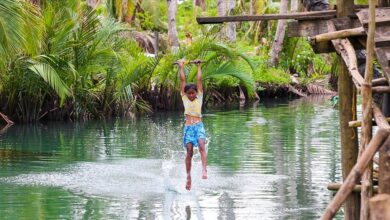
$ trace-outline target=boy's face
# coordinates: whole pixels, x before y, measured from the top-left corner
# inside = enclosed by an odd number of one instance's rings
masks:
[[[186,94],[189,100],[191,101],[195,100],[196,96],[197,96],[197,92],[193,89],[188,89],[190,90],[187,90]]]

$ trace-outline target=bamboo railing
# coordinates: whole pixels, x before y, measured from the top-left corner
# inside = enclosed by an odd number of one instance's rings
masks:
[[[360,36],[364,34],[364,27],[337,31],[332,20],[327,21],[329,33],[321,34],[310,38],[312,43],[331,41],[337,53],[342,57],[351,76],[356,89],[360,90],[362,95],[362,121],[349,121],[349,127],[361,127],[360,149],[357,162],[341,185],[333,185],[332,188],[338,190],[335,196],[331,202],[327,207],[321,219],[324,220],[332,219],[349,195],[354,191],[361,191],[361,201],[360,220],[367,220],[371,219],[380,220],[385,220],[390,219],[390,195],[384,194],[372,198],[373,194],[372,170],[374,155],[380,150],[379,166],[380,168],[379,183],[379,193],[390,193],[390,118],[385,117],[378,106],[373,102],[372,93],[385,93],[390,92],[390,87],[388,84],[388,79],[384,78],[373,80],[373,65],[375,41],[375,2],[370,0],[369,7],[369,17],[366,49],[367,53],[366,62],[366,69],[364,79],[360,74],[357,66],[356,51],[347,37]],[[377,125],[379,129],[372,138],[372,126]],[[360,185],[356,184],[360,181]]]

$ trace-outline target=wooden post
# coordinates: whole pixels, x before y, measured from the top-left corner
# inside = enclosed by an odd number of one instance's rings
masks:
[[[379,193],[385,193],[390,194],[390,138],[387,138],[386,142],[383,144],[380,150],[379,161]],[[387,208],[390,210],[390,207]]]
[[[339,108],[340,126],[341,152],[342,172],[343,180],[345,181],[348,175],[357,161],[358,151],[357,129],[348,127],[349,121],[356,120],[356,92],[350,75],[347,67],[340,56],[338,58],[338,63],[340,67],[339,71],[338,84],[339,102],[340,100]],[[344,215],[346,220],[359,220],[360,202],[359,194],[353,193],[346,198],[344,209],[345,209]],[[354,4],[354,0],[337,0],[337,9],[336,14],[338,18],[348,17],[348,15],[353,15]]]
[[[348,69],[344,63],[341,57],[338,57],[338,64],[340,68],[338,80],[339,106],[340,128],[341,151],[342,173],[344,182],[352,168],[356,162],[358,154],[357,128],[349,128],[348,122],[356,119],[356,91],[353,85],[352,78],[348,73]],[[345,203],[345,219],[350,220],[359,219],[360,203],[360,197],[358,193],[354,193],[349,195]]]
[[[371,83],[373,76],[373,70],[374,48],[375,40],[374,42],[375,30],[375,6],[376,0],[369,0],[369,22],[367,38],[366,49],[367,53],[366,60],[365,76],[364,83],[362,86],[362,115],[363,119],[362,122],[361,143],[360,156],[362,152],[368,150],[366,148],[372,136],[372,96]],[[372,175],[372,161],[367,167],[363,174],[361,182],[362,186],[361,197],[361,207],[360,220],[369,220],[370,216],[369,201],[373,194],[372,184],[373,186]]]
[[[390,195],[388,194],[380,194],[370,199],[370,209],[372,214],[371,219],[374,220],[389,220],[390,218]]]

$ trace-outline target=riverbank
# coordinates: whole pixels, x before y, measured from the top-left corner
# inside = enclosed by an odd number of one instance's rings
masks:
[[[279,85],[264,83],[257,83],[256,87],[259,88],[255,96],[249,98],[246,90],[240,87],[212,88],[206,89],[205,94],[205,108],[212,106],[231,103],[240,101],[243,102],[251,102],[259,99],[268,98],[294,98],[305,97],[311,95],[333,95],[337,93],[327,89],[320,85],[313,84],[313,83],[305,85],[295,83]],[[148,92],[144,91],[139,91],[135,101],[139,104],[132,108],[130,102],[128,106],[110,106],[110,110],[107,114],[100,116],[97,113],[96,118],[93,114],[86,115],[78,120],[103,119],[107,119],[115,117],[119,117],[130,118],[147,113],[163,110],[175,110],[183,108],[179,92],[161,88],[161,91],[156,90]],[[70,121],[77,120],[73,114],[77,110],[75,105],[70,102],[65,102],[63,106],[59,106],[59,101],[46,100],[42,105],[40,109],[40,114],[36,121]],[[0,124],[9,124],[10,121],[20,123],[27,123],[23,120],[27,117],[19,114],[18,116],[17,111],[3,111],[2,116],[0,119]],[[7,109],[6,106],[0,106],[0,109]],[[0,94],[0,100],[5,100],[4,96],[2,99]],[[128,108],[128,111],[123,109]],[[4,101],[3,103],[8,103]]]

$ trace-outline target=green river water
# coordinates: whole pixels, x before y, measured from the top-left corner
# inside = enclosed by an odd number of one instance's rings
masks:
[[[330,101],[322,96],[288,101],[263,101],[243,107],[235,106],[227,108],[209,109],[205,111],[204,122],[209,142],[208,150],[209,180],[201,180],[201,166],[198,152],[194,155],[193,172],[193,188],[189,193],[185,189],[184,153],[181,145],[183,119],[182,112],[161,113],[132,120],[96,121],[73,123],[54,122],[32,125],[14,125],[0,136],[0,219],[318,219],[333,195],[325,187],[330,182],[340,181],[340,159],[338,111],[332,108]]]

